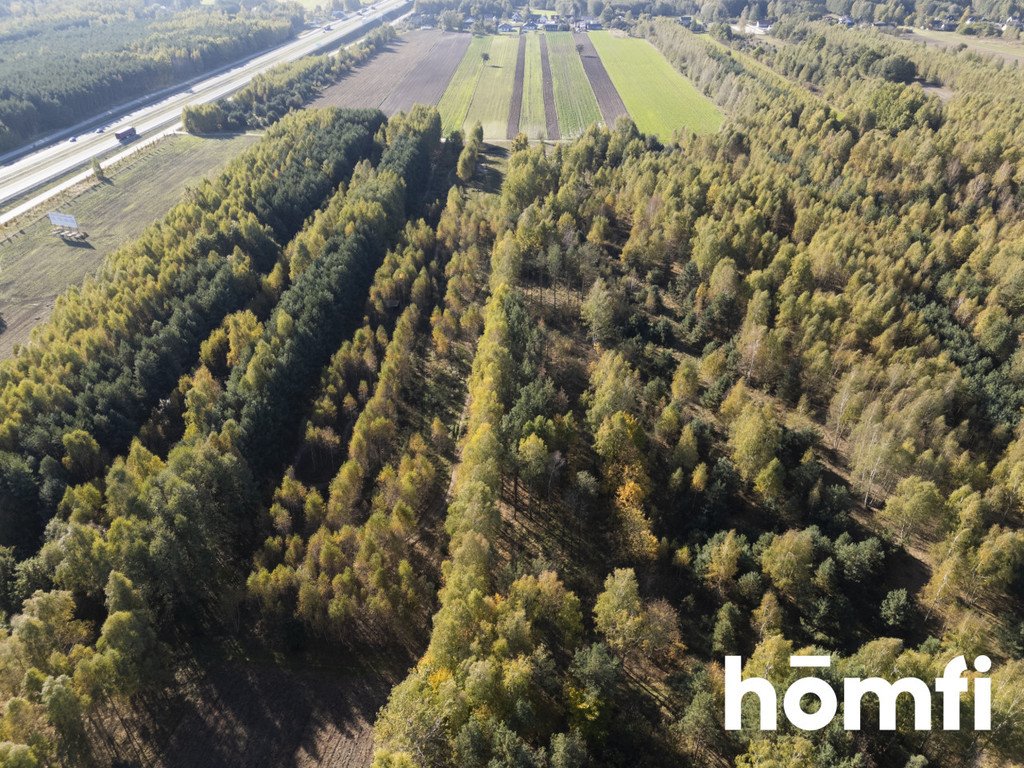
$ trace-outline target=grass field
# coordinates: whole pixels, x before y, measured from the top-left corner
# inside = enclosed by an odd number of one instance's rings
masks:
[[[510,36],[473,37],[468,48],[438,104],[445,131],[460,129],[469,130],[479,121],[486,137],[504,139],[506,135],[510,101],[514,82],[518,39]],[[485,53],[490,57],[486,64],[482,58]]]
[[[607,31],[590,32],[590,38],[633,120],[642,131],[667,139],[680,129],[703,133],[715,132],[720,126],[724,118],[717,107],[705,97],[684,77],[646,40],[614,36]]]
[[[532,139],[578,137],[590,124],[604,120],[610,122],[627,111],[641,130],[669,140],[679,129],[703,133],[715,132],[723,121],[722,113],[685,78],[647,41],[616,36],[606,32],[580,34],[576,40],[569,32],[545,33],[550,71],[549,101],[553,94],[555,121],[546,122],[541,34],[527,34],[518,129]],[[515,80],[519,37],[506,35],[473,38],[438,104],[445,130],[470,129],[479,121],[488,140],[502,140],[515,126],[509,124],[511,99],[518,96]],[[581,43],[585,49],[585,60],[576,49]],[[513,125],[517,118],[511,109]]]
[[[518,39],[510,36],[489,37],[490,43],[489,49],[490,59],[480,70],[477,88],[469,107],[465,123],[465,127],[469,128],[479,121],[483,127],[485,136],[504,136],[507,131],[509,108],[514,84]]]
[[[462,129],[466,119],[477,88],[483,66],[482,53],[490,53],[491,37],[474,37],[462,59],[438,104],[445,132]]]
[[[160,219],[182,195],[186,187],[213,173],[259,137],[249,135],[227,138],[200,138],[182,135],[169,137],[112,172],[110,182],[96,185],[73,198],[57,202],[52,209],[75,214],[83,230],[89,233],[88,245],[70,246],[53,235],[45,216],[23,226],[21,233],[0,242],[0,303],[8,328],[0,337],[0,357],[8,357],[14,344],[26,342],[33,327],[48,317],[56,297],[71,285],[79,284],[99,267],[105,256],[139,235],[146,226]]]
[[[543,88],[541,62],[540,36],[536,33],[531,33],[527,35],[522,107],[520,122],[520,131],[524,133],[531,139],[546,138],[546,122],[543,95]]]
[[[602,121],[598,103],[575,46],[571,33],[567,32],[547,33],[547,37],[554,93],[559,124],[563,138],[573,138],[580,135],[590,124]]]
[[[1024,62],[1024,43],[998,38],[981,37],[970,35],[964,35],[954,32],[944,32],[920,28],[915,28],[912,35],[924,40],[931,44],[947,48],[954,48],[962,44],[970,50],[981,54],[998,57],[1009,61]]]

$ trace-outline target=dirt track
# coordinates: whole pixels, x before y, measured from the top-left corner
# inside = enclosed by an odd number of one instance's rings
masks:
[[[526,48],[527,40],[525,35],[519,35],[517,55],[506,135],[509,140],[514,139],[519,132],[521,117],[524,86]]]
[[[619,117],[628,115],[626,108],[587,33],[574,33],[574,40],[577,45],[582,45],[581,60],[585,71],[596,96],[605,124],[612,128]]]
[[[470,43],[470,35],[443,32],[436,30],[415,30],[405,34],[381,53],[337,83],[327,88],[311,106],[316,107],[334,106],[379,108],[388,115],[407,110],[416,103],[437,104]]]
[[[542,35],[540,39],[542,82],[543,95],[546,123],[546,132],[548,140],[557,140],[561,139],[554,94],[552,77],[546,36]]]

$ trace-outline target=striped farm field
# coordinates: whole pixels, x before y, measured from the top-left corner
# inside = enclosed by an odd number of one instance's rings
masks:
[[[642,131],[669,141],[678,131],[713,132],[722,124],[723,115],[647,41],[607,32],[532,32],[523,34],[464,37],[462,60],[455,67],[453,59],[447,66],[447,72],[455,71],[438,103],[445,131],[470,130],[479,122],[488,141],[504,141],[522,132],[530,139],[562,140],[578,137],[592,124],[603,123],[611,127],[621,117],[628,114]]]
[[[717,107],[705,97],[646,40],[618,36],[605,31],[589,33],[590,38],[627,110],[641,131],[669,139],[680,129],[701,133],[712,133],[720,127],[723,117]]]
[[[483,40],[490,42],[488,48],[489,60],[479,68],[475,92],[470,103],[463,125],[464,129],[469,129],[478,122],[483,126],[485,136],[504,136],[507,130],[510,104],[514,85],[518,39],[510,36],[492,36]],[[465,57],[470,57],[473,49],[472,44]]]
[[[559,125],[563,138],[573,138],[581,135],[588,126],[601,120],[601,113],[592,87],[586,75],[571,32],[556,32],[546,34],[547,40],[555,100]]]
[[[546,138],[546,124],[543,94],[540,39],[540,34],[532,33],[526,36],[526,50],[521,117],[520,118],[519,130],[524,133],[531,139]]]
[[[482,54],[489,53],[491,37],[474,37],[462,59],[438,104],[445,132],[456,130],[462,130],[475,94],[483,65]]]
[[[480,73],[483,69],[483,54],[490,51],[490,37],[474,37],[447,87],[437,103],[437,109],[440,113],[445,132],[462,130],[480,78]]]

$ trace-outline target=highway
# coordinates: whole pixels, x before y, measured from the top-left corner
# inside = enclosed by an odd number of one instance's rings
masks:
[[[159,101],[126,113],[111,112],[111,120],[98,133],[95,120],[89,122],[90,130],[55,142],[0,167],[0,205],[33,191],[53,180],[89,165],[96,159],[122,146],[113,133],[131,125],[137,129],[140,139],[128,145],[118,157],[131,152],[130,147],[143,145],[180,128],[182,107],[214,101],[239,90],[257,75],[277,66],[340,44],[357,33],[376,25],[384,18],[393,18],[397,12],[411,4],[411,0],[383,0],[361,13],[303,33],[291,41],[228,70],[192,84],[183,86]],[[0,224],[6,223],[29,208],[42,203],[58,188],[36,196],[30,201],[0,216]]]

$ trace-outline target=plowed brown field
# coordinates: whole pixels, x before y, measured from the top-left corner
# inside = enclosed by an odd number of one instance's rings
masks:
[[[561,138],[554,94],[552,76],[546,35],[542,36],[540,41],[541,55],[542,83],[546,123],[547,136],[548,140],[557,140]]]
[[[628,115],[626,108],[617,90],[611,80],[592,42],[586,33],[574,33],[574,43],[582,46],[581,58],[585,72],[590,82],[599,105],[604,123],[609,127],[613,127],[618,117]]]
[[[316,107],[328,106],[378,108],[390,115],[407,110],[416,103],[437,104],[470,43],[471,36],[467,34],[446,33],[438,30],[415,30],[404,34],[388,48],[339,82],[327,88],[311,106]]]

